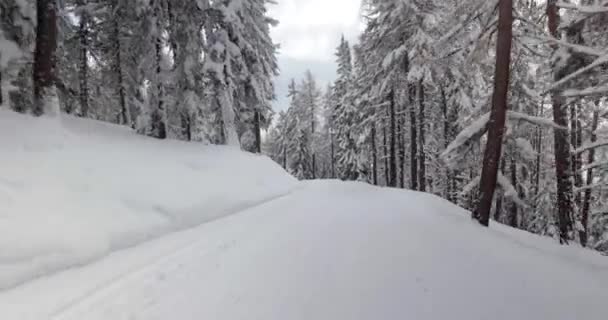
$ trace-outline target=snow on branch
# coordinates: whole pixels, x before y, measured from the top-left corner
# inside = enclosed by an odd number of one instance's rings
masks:
[[[453,141],[448,146],[440,156],[446,164],[450,165],[458,156],[459,154],[464,153],[460,150],[466,149],[469,145],[469,142],[473,140],[478,140],[487,132],[490,115],[489,113],[486,113],[473,122],[467,127],[461,131]]]
[[[605,85],[597,86],[589,88],[577,90],[578,89],[571,89],[563,91],[561,95],[565,97],[576,97],[601,95],[602,96],[608,94],[608,84]]]
[[[604,52],[604,54],[596,59],[593,63],[581,68],[558,81],[552,84],[545,90],[544,94],[548,93],[554,90],[564,84],[585,73],[586,72],[591,70],[605,63],[608,63],[608,53]]]
[[[576,154],[579,154],[589,150],[594,149],[601,147],[608,146],[608,140],[602,140],[604,141],[599,141],[592,143],[587,144],[582,146],[579,148],[574,150],[575,155]]]
[[[600,167],[608,166],[608,162],[604,161],[600,162],[596,162],[588,164],[582,167],[579,171],[579,172],[583,172],[594,169]]]
[[[533,116],[523,113],[512,111],[508,111],[508,116],[509,120],[514,121],[524,121],[535,125],[549,127],[560,130],[567,130],[568,128],[557,125],[556,123],[549,119],[541,117]]]
[[[595,14],[604,13],[608,12],[608,1],[603,1],[594,5],[579,5],[563,2],[565,1],[558,1],[557,6],[564,9],[575,10],[580,13],[589,14]]]
[[[519,206],[523,208],[529,207],[527,203],[521,199],[520,199],[517,191],[515,187],[511,183],[503,174],[499,172],[497,178],[497,182],[500,187],[503,191],[504,196],[512,201]]]

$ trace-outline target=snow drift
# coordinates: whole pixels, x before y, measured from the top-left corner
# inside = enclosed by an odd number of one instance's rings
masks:
[[[0,289],[11,287],[38,276],[69,267],[90,262],[118,249],[129,247],[172,231],[188,228],[288,193],[298,183],[273,162],[264,157],[245,153],[235,149],[174,141],[159,141],[134,134],[130,129],[105,123],[68,117],[57,119],[35,118],[0,109],[0,146],[3,151],[0,160]]]

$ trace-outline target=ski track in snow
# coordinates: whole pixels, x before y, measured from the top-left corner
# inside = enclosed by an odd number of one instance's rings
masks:
[[[7,311],[8,319],[95,320],[193,320],[208,319],[229,320],[252,319],[268,320],[341,319],[357,320],[400,319],[435,320],[572,319],[599,320],[605,318],[605,289],[608,285],[608,262],[585,250],[557,246],[552,241],[498,226],[493,229],[483,229],[471,222],[467,212],[431,195],[370,187],[362,184],[326,181],[302,183],[302,187],[293,192],[191,230],[177,233],[110,256],[100,262],[35,281],[17,289],[0,294],[0,310]],[[115,267],[128,260],[138,261],[132,268]],[[73,289],[55,292],[61,285]],[[24,305],[10,305],[19,300]]]

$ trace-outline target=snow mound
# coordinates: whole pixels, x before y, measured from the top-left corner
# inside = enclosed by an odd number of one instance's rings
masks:
[[[116,250],[126,248],[173,231],[189,228],[286,194],[297,185],[297,181],[266,157],[241,152],[237,149],[174,141],[160,141],[137,135],[127,128],[99,122],[68,117],[57,119],[35,118],[0,109],[0,146],[3,151],[0,160],[0,289],[13,287],[30,279],[70,267],[88,263]]]

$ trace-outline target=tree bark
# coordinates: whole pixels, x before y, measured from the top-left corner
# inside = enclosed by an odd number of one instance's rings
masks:
[[[376,135],[376,123],[374,122],[372,124],[371,133],[371,137],[372,159],[372,172],[373,184],[377,186],[378,184],[378,175],[377,164],[378,164],[377,160],[377,156]]]
[[[255,143],[255,152],[259,154],[261,154],[262,150],[261,145],[261,118],[259,110],[255,110],[254,113],[254,128],[256,140]],[[314,178],[314,171],[315,161],[313,157],[313,159],[313,180]]]
[[[383,148],[384,168],[384,181],[387,186],[389,185],[389,166],[388,153],[387,136],[386,121],[383,121],[383,127],[382,125],[383,131]]]
[[[583,247],[587,247],[588,237],[588,224],[590,208],[590,203],[593,189],[587,188],[584,193],[582,208],[581,213],[581,222],[583,229],[579,233],[580,242]],[[598,128],[599,118],[599,111],[598,107],[599,102],[596,102],[596,105],[593,114],[591,133],[591,143],[597,142],[597,136],[596,132]],[[593,169],[589,169],[586,173],[586,182],[587,186],[593,185]],[[590,164],[595,162],[595,149],[590,149],[588,154],[587,163]]]
[[[39,116],[45,113],[58,112],[58,110],[50,110],[50,108],[56,108],[59,106],[50,106],[50,99],[56,94],[54,86],[55,72],[55,54],[57,42],[56,6],[54,0],[37,0],[37,16],[36,39],[34,58],[33,74],[34,104],[32,112],[35,116]]]
[[[405,129],[404,109],[402,106],[398,115],[397,114],[398,120],[398,142],[399,146],[398,151],[398,155],[399,187],[404,190],[405,186],[405,162],[406,150],[404,129]]]
[[[425,131],[426,122],[425,107],[425,97],[423,80],[422,79],[418,82],[416,90],[419,109],[419,115],[418,119],[419,125],[419,132],[418,155],[418,166],[419,190],[426,193],[426,187],[427,183],[426,178],[426,155],[425,146],[426,142]]]
[[[122,66],[122,54],[121,52],[122,48],[120,40],[120,29],[118,21],[118,0],[112,0],[111,5],[112,14],[114,18],[112,20],[113,25],[112,36],[114,55],[114,70],[116,74],[116,92],[119,98],[121,124],[128,126],[132,126],[130,112],[127,105],[126,90],[124,83],[124,76]]]
[[[571,156],[567,130],[554,129],[554,147],[557,189],[557,198],[558,220],[560,243],[564,244],[568,244],[570,240],[570,233],[573,229],[573,225],[571,216],[572,212],[572,204],[571,200],[572,192],[572,186],[569,173]],[[554,122],[559,126],[566,128],[568,126],[567,113],[564,109],[564,99],[557,92],[552,93],[553,114]],[[559,38],[558,26],[559,22],[558,11],[556,4],[556,0],[548,0],[547,5],[548,29],[553,37]],[[564,76],[560,70],[555,70],[555,75],[554,80],[558,81]]]
[[[414,92],[415,88],[411,84],[408,88],[408,92],[410,105],[410,159],[410,186],[412,190],[418,190],[418,148],[417,143],[418,143],[416,107],[414,101]]]
[[[503,139],[505,127],[507,107],[507,101],[509,89],[513,16],[512,12],[513,6],[512,0],[500,0],[499,7],[498,34],[496,52],[496,63],[494,83],[494,89],[492,101],[492,109],[490,115],[488,135],[484,156],[483,165],[480,183],[480,199],[476,211],[474,211],[473,216],[482,226],[489,226],[491,206],[497,182],[497,175],[501,156]]]
[[[515,201],[511,200],[509,206],[509,210],[508,225],[514,228],[518,228],[518,209],[517,205]],[[510,181],[513,187],[517,189],[518,184],[517,177],[517,166],[515,154],[511,151],[510,172]]]
[[[397,187],[397,175],[396,152],[396,125],[395,102],[395,96],[394,89],[392,89],[388,96],[389,101],[390,133],[389,139],[390,139],[390,170],[389,187]]]
[[[79,0],[78,5],[80,10],[79,33],[78,31],[79,43],[79,88],[80,116],[84,117],[88,117],[89,107],[88,77],[88,27],[89,19],[88,14],[84,8],[85,4],[84,0]]]

